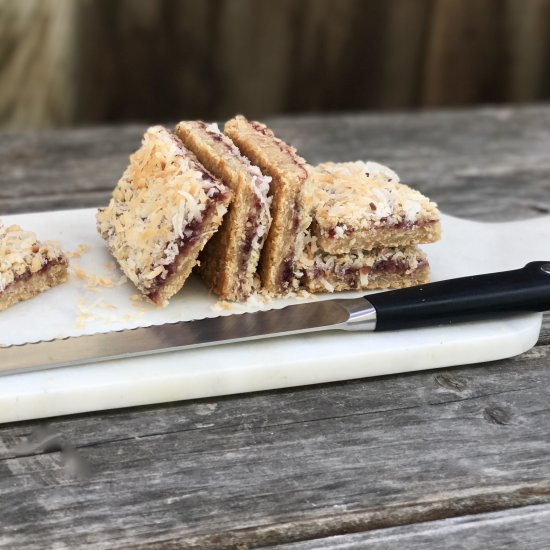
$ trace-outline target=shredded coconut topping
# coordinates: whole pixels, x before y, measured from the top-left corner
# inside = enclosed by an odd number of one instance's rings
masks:
[[[401,225],[413,225],[417,223],[435,221],[439,219],[439,213],[436,205],[419,192],[399,182],[398,176],[390,169],[376,162],[359,162],[335,163],[329,162],[318,165],[314,170],[310,192],[311,207],[322,235],[329,233],[332,238],[344,238],[352,232],[379,227],[391,227]]]
[[[130,157],[130,164],[117,184],[108,206],[97,213],[98,231],[130,280],[145,293],[155,286],[155,278],[166,279],[169,273],[167,266],[173,263],[183,245],[197,236],[205,211],[209,204],[221,201],[226,195],[226,188],[209,173],[185,147],[177,137],[159,125],[146,130],[141,148]],[[218,205],[224,211],[226,206]]]
[[[22,230],[17,224],[6,227],[0,222],[0,292],[4,291],[6,287],[21,277],[38,272],[44,268],[50,261],[61,261],[66,262],[66,258],[57,244],[49,241],[42,243],[38,241],[36,235],[32,232]]]
[[[400,179],[396,172],[387,166],[373,161],[366,161],[364,164],[364,169],[366,173],[373,174],[378,174],[385,177],[390,181],[395,182],[400,182]]]
[[[219,128],[217,123],[214,122],[205,126],[205,129],[210,133],[221,135],[221,132]]]

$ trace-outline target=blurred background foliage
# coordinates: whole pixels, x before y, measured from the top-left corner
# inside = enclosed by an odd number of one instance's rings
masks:
[[[223,119],[239,111],[258,118],[280,113],[397,109],[543,101],[550,97],[550,0],[0,0],[0,129],[19,129],[132,122],[160,122],[188,118]]]

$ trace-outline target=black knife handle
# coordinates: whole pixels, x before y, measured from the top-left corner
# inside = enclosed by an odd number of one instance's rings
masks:
[[[459,278],[365,296],[376,310],[376,331],[394,330],[442,324],[450,324],[470,320],[492,318],[512,313],[540,312],[550,310],[550,262],[530,262],[521,269]]]

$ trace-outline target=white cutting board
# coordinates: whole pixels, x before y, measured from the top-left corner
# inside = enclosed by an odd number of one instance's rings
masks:
[[[376,334],[339,332],[320,333],[111,361],[99,364],[0,377],[0,422],[4,422],[180,400],[335,381],[494,360],[521,354],[535,344],[539,334],[542,315],[532,314],[495,321]],[[65,251],[76,251],[83,243],[90,249],[71,260],[73,273],[68,283],[0,313],[0,344],[7,345],[182,320],[279,307],[305,299],[283,300],[260,306],[232,306],[222,311],[197,279],[190,280],[168,307],[161,309],[130,299],[136,293],[129,282],[107,288],[98,284],[98,277],[103,277],[103,284],[120,283],[121,273],[115,268],[95,230],[94,209],[6,216],[4,223],[17,223],[26,229],[36,231],[40,239],[59,240]],[[432,268],[432,280],[517,268],[529,261],[550,259],[550,216],[527,221],[497,224],[481,223],[443,216],[443,239],[437,244],[425,246]],[[339,296],[355,297],[364,293],[347,293]],[[312,299],[327,299],[335,296],[323,295]]]

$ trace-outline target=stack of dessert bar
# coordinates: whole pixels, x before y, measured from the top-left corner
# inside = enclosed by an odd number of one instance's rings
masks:
[[[109,205],[97,213],[98,230],[125,274],[146,297],[161,306],[181,288],[194,266],[213,293],[226,300],[243,301],[260,288],[272,295],[279,295],[298,287],[298,261],[302,253],[304,237],[311,220],[303,207],[302,194],[309,174],[306,162],[295,154],[294,149],[275,137],[266,127],[239,116],[227,123],[223,134],[216,126],[197,121],[181,122],[173,132],[159,126],[148,129],[140,149],[131,156],[129,165],[113,192]]]
[[[114,190],[109,204],[97,213],[97,229],[125,274],[143,295],[161,306],[180,290],[195,266],[210,290],[223,300],[244,301],[258,290],[273,298],[302,288],[312,292],[404,287],[427,281],[429,272],[426,256],[416,245],[436,241],[440,235],[439,214],[435,204],[419,193],[400,183],[394,171],[373,162],[325,163],[313,168],[293,149],[264,125],[239,115],[225,124],[224,131],[200,121],[181,122],[173,132],[161,126],[150,127]],[[0,311],[67,280],[67,258],[53,243],[39,243],[35,235],[16,226],[0,227]]]
[[[399,182],[398,176],[390,169],[376,162],[322,163],[314,169],[311,185],[311,208],[313,219],[301,262],[303,266],[303,285],[311,292],[328,292],[356,289],[398,288],[427,282],[430,273],[426,255],[415,245],[436,242],[440,237],[440,222],[437,207],[422,194]]]
[[[157,304],[165,304],[183,285],[196,264],[200,275],[213,293],[225,300],[243,301],[259,290],[270,296],[279,296],[303,288],[313,292],[366,288],[401,287],[427,281],[428,265],[425,255],[414,245],[435,240],[439,237],[439,215],[435,205],[419,193],[399,183],[393,171],[374,163],[325,163],[314,169],[290,146],[275,136],[265,125],[237,116],[225,124],[223,133],[215,125],[197,121],[180,122],[174,132],[159,126],[151,128],[145,134],[141,148],[131,156],[130,164],[115,188],[109,205],[97,213],[98,229],[123,271],[142,293]]]

